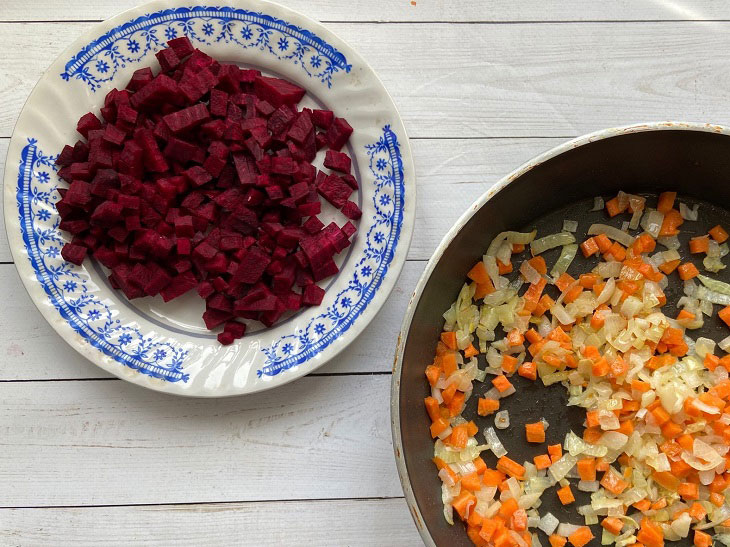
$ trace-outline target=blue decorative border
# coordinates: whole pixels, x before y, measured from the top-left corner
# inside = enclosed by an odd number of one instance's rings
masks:
[[[372,200],[376,212],[372,219],[372,225],[365,236],[365,249],[362,256],[355,264],[354,273],[345,289],[339,292],[330,306],[309,321],[306,327],[298,330],[293,334],[284,336],[268,347],[262,349],[266,357],[266,365],[257,371],[257,375],[275,376],[281,372],[304,362],[321,352],[347,330],[366,308],[379,288],[393,258],[399,240],[404,216],[405,190],[402,160],[397,135],[386,125],[378,142],[365,146],[369,159],[369,168],[375,180],[375,192]]]
[[[36,146],[37,140],[31,138],[21,152],[18,179],[17,200],[21,233],[30,263],[38,281],[46,293],[50,302],[73,329],[90,344],[123,365],[147,375],[172,382],[188,382],[189,376],[181,370],[188,351],[171,342],[155,342],[153,337],[146,336],[135,326],[122,324],[109,301],[100,300],[88,276],[82,269],[63,260],[60,253],[64,242],[59,227],[60,219],[54,206],[59,197],[55,183],[56,157],[43,154]]]
[[[65,71],[59,75],[67,82],[72,78],[83,80],[94,92],[104,83],[112,81],[119,69],[129,64],[140,62],[149,52],[161,49],[168,40],[185,35],[196,45],[209,45],[220,42],[236,44],[243,49],[253,48],[273,56],[279,61],[288,61],[301,68],[308,77],[315,78],[331,88],[333,75],[339,71],[350,72],[351,68],[344,55],[312,32],[263,13],[228,7],[193,6],[163,10],[138,17],[112,29],[80,50],[65,66]]]

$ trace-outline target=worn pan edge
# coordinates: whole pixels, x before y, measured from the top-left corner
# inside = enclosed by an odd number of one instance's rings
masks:
[[[400,384],[405,344],[416,307],[424,288],[437,264],[448,246],[463,227],[479,209],[509,184],[531,170],[548,160],[568,151],[593,142],[628,134],[654,131],[675,130],[683,130],[730,135],[730,127],[717,124],[695,122],[661,121],[643,123],[600,130],[577,137],[553,148],[528,161],[498,181],[476,200],[461,216],[442,239],[426,266],[409,301],[397,342],[391,385],[391,399],[390,406],[392,439],[397,468],[401,484],[409,510],[424,543],[428,547],[437,547],[429,532],[414,495],[406,466],[400,428]]]

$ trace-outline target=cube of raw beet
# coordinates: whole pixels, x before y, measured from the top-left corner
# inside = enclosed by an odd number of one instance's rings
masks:
[[[192,254],[193,258],[203,263],[211,260],[215,257],[218,252],[218,250],[207,242],[203,241],[196,246]]]
[[[324,166],[330,169],[342,172],[343,173],[349,173],[351,168],[351,159],[347,154],[333,150],[327,150],[324,161]]]
[[[214,177],[218,177],[221,173],[227,164],[227,160],[219,157],[213,156],[208,156],[203,163],[203,169]]]
[[[261,295],[250,293],[243,298],[235,302],[234,308],[234,312],[247,311],[272,311],[277,309],[278,298],[267,291],[267,294]]]
[[[289,291],[289,289],[294,285],[296,270],[296,266],[294,263],[290,263],[285,265],[280,272],[273,276],[272,281],[272,290],[277,294],[283,294]]]
[[[288,137],[300,144],[304,142],[314,131],[314,127],[310,116],[306,111],[302,111],[291,126],[288,132]]]
[[[302,226],[307,233],[311,234],[315,234],[321,231],[322,228],[324,228],[324,225],[317,216],[311,216]]]
[[[307,306],[315,306],[320,305],[322,301],[325,293],[325,290],[314,284],[310,284],[305,287],[302,293],[302,297],[301,301],[302,305]]]
[[[320,233],[300,240],[300,247],[305,254],[313,270],[323,267],[334,255],[336,251],[334,245],[330,239]]]
[[[209,101],[210,113],[213,116],[224,117],[226,116],[229,97],[227,92],[217,89],[212,89],[210,93],[210,103]]]
[[[226,322],[233,318],[233,314],[227,311],[208,309],[203,313],[203,319],[207,328],[211,330]],[[231,338],[230,344],[233,340]]]
[[[332,123],[334,119],[334,113],[329,110],[313,110],[312,115],[312,120],[314,124],[318,127],[324,129],[328,129]]]
[[[362,212],[358,206],[353,202],[348,200],[342,208],[341,210],[344,216],[348,218],[353,220],[357,220],[361,218]]]
[[[243,153],[235,153],[233,157],[234,164],[239,181],[243,185],[252,185],[256,183],[256,178],[259,173],[253,158]]]
[[[317,188],[318,193],[333,205],[338,208],[342,208],[352,193],[352,188],[343,181],[341,177],[331,174],[326,177],[323,182],[320,183]]]
[[[123,124],[124,127],[130,127],[134,125],[137,120],[138,112],[131,107],[127,104],[121,104],[117,110],[117,122]]]
[[[357,190],[359,187],[358,183],[354,176],[350,174],[344,174],[340,176],[353,190]]]
[[[334,261],[335,260],[329,260],[320,268],[313,270],[313,277],[315,282],[318,282],[339,272],[339,270]]]
[[[221,237],[220,248],[224,252],[234,251],[240,249],[244,247],[243,237],[238,235],[229,235]]]
[[[244,250],[240,253],[238,268],[233,276],[232,283],[241,283],[254,284],[260,279],[267,267],[271,261],[270,257],[265,253],[256,247],[252,247]]]
[[[65,145],[61,152],[56,159],[55,164],[61,167],[67,166],[73,163],[74,148],[69,145]]]
[[[88,230],[89,226],[88,222],[84,220],[64,220],[59,223],[59,229],[66,231],[74,235],[78,235]]]
[[[191,253],[191,243],[190,239],[177,237],[176,242],[176,251],[179,256],[189,256]]]
[[[87,254],[87,248],[83,246],[70,243],[66,243],[61,250],[61,254],[62,258],[68,262],[72,263],[76,265],[81,265]]]
[[[212,274],[222,274],[226,272],[228,268],[228,261],[224,253],[218,252],[213,258],[212,260],[208,261],[201,265],[204,270]]]
[[[142,148],[143,152],[144,164],[147,169],[154,172],[163,172],[168,170],[169,166],[158,146],[155,137],[149,129],[139,128],[134,132],[134,138],[138,145]]]
[[[144,154],[142,148],[133,140],[129,140],[124,143],[124,146],[119,156],[117,166],[117,170],[121,173],[138,177],[142,177],[144,169]]]
[[[193,236],[195,232],[193,225],[193,216],[181,216],[176,218],[174,222],[175,230],[175,235],[178,237],[189,238]]]
[[[296,111],[288,105],[281,105],[272,113],[267,122],[267,129],[274,135],[278,135],[287,129],[291,123],[296,119]]]
[[[132,77],[125,88],[131,91],[136,91],[142,88],[154,78],[154,75],[150,67],[145,67],[137,70],[133,73]]]
[[[128,230],[123,226],[117,225],[108,229],[106,233],[110,237],[116,241],[120,243],[125,241],[125,240],[129,234]]]
[[[168,41],[167,45],[174,50],[178,58],[182,60],[192,54],[194,50],[194,48],[187,36],[182,36]]]
[[[274,310],[263,312],[258,320],[267,327],[270,327],[279,320],[286,310],[286,307],[282,301],[277,298],[276,303],[276,307]]]
[[[318,201],[299,204],[297,207],[298,212],[303,216],[314,216],[320,214],[321,210],[321,201],[317,200]]]
[[[122,219],[122,206],[116,203],[109,201],[105,201],[98,205],[91,216],[90,221],[92,225],[103,226],[111,226]]]
[[[113,145],[118,146],[122,145],[126,137],[126,133],[112,124],[108,124],[104,130],[103,139]]]
[[[202,147],[196,145],[180,139],[176,137],[171,137],[168,141],[163,153],[165,157],[184,165],[190,161],[201,164],[205,158],[205,153]]]
[[[143,289],[146,295],[151,296],[157,295],[161,291],[171,282],[172,278],[163,268],[157,268],[151,275],[149,280]]]
[[[149,282],[151,278],[151,272],[145,265],[138,263],[133,266],[128,278],[128,282],[144,292],[144,288]]]
[[[357,229],[352,223],[348,221],[348,222],[344,224],[341,228],[341,231],[344,233],[347,238],[349,238],[356,233]]]
[[[77,180],[73,180],[63,199],[63,202],[71,206],[85,208],[90,202],[92,198],[91,191],[91,185],[85,181]]]
[[[194,166],[184,171],[184,175],[189,179],[193,186],[199,187],[211,181],[213,177],[205,169],[199,166]]]
[[[331,150],[340,150],[342,147],[348,140],[353,131],[353,129],[344,118],[336,118],[326,133],[327,144]]]
[[[160,65],[162,72],[167,73],[171,72],[181,64],[181,60],[178,56],[173,48],[166,48],[154,53]]]
[[[305,89],[287,81],[281,79],[261,76],[255,78],[254,83],[254,90],[256,94],[260,99],[264,100],[277,107],[283,104],[293,105],[299,102],[305,94]]]
[[[163,116],[164,121],[173,133],[178,133],[189,130],[206,121],[210,118],[210,114],[205,104],[199,103],[187,108]]]
[[[190,271],[187,271],[174,277],[168,285],[160,293],[162,296],[164,301],[167,302],[184,294],[197,286],[198,282],[194,274]]]
[[[93,113],[89,112],[81,117],[77,123],[76,130],[86,138],[88,138],[89,131],[101,129],[102,125],[100,120]]]
[[[211,282],[215,290],[219,292],[223,292],[228,290],[229,286],[227,281],[223,277],[220,276],[213,278]],[[237,269],[237,263],[231,262],[229,264],[229,271]]]
[[[179,91],[176,82],[165,74],[159,74],[134,93],[130,99],[131,106],[136,109],[150,107],[174,100]]]
[[[233,333],[224,330],[217,335],[217,339],[220,344],[224,346],[231,345],[235,341],[235,337]]]
[[[211,282],[207,281],[201,281],[197,287],[197,292],[201,298],[206,299],[213,294],[215,290]]]
[[[206,301],[206,305],[208,309],[212,309],[229,312],[232,312],[233,308],[233,302],[225,295],[221,293],[216,293],[208,298]]]
[[[239,339],[243,337],[245,333],[246,329],[246,325],[237,321],[229,321],[225,323],[224,331],[232,334],[235,339]]]
[[[335,223],[332,222],[324,228],[319,236],[329,240],[335,248],[336,252],[340,252],[350,245],[349,239]]]
[[[274,156],[271,161],[271,172],[275,174],[291,175],[296,172],[297,168],[296,162],[290,157],[284,157]]]

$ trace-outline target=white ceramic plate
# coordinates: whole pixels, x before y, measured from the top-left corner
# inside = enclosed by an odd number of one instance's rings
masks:
[[[9,148],[4,183],[4,203],[7,232],[16,267],[34,303],[59,335],[81,354],[110,373],[148,388],[180,395],[214,397],[249,393],[273,388],[310,372],[336,356],[366,327],[387,298],[406,258],[415,216],[415,185],[413,164],[406,134],[393,102],[372,69],[352,48],[317,22],[281,6],[258,0],[247,0],[245,7],[188,4],[178,1],[153,2],[131,10],[98,25],[74,43],[51,66],[31,94],[17,122]],[[246,336],[230,346],[221,346],[202,323],[203,301],[193,292],[165,305],[159,297],[130,301],[111,288],[101,267],[88,258],[80,268],[62,260],[59,250],[68,237],[59,230],[55,188],[66,184],[55,175],[54,159],[65,144],[73,144],[79,137],[75,131],[76,121],[87,111],[98,112],[108,91],[115,87],[123,89],[134,71],[145,66],[159,67],[154,55],[169,39],[185,34],[197,47],[221,61],[234,62],[284,77],[308,89],[302,105],[321,105],[346,118],[355,130],[348,145],[360,191],[350,199],[360,203],[363,214],[351,247],[339,255],[340,273],[319,283],[328,290],[320,307],[308,308],[267,330],[250,324]],[[322,220],[346,221],[335,209],[323,209]]]

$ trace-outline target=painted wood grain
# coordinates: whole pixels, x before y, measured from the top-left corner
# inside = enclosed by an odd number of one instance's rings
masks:
[[[599,2],[588,0],[570,0],[545,2],[540,0],[493,0],[486,2],[479,0],[416,0],[415,5],[409,0],[393,0],[381,2],[377,6],[364,2],[343,2],[336,0],[320,0],[316,2],[305,0],[280,0],[280,3],[322,21],[502,21],[617,21],[640,20],[709,20],[730,18],[730,7],[721,0],[690,0],[663,2],[647,0],[610,0]],[[57,0],[36,0],[30,3],[10,2],[0,10],[0,20],[8,21],[85,20],[101,20],[140,4],[139,0],[97,0],[90,3],[79,0],[64,2],[61,10]]]
[[[5,544],[41,547],[58,547],[71,544],[76,547],[166,545],[197,547],[201,545],[254,545],[258,547],[276,547],[292,544],[340,547],[346,545],[350,547],[398,545],[404,547],[422,545],[403,498],[375,500],[342,500],[181,505],[175,506],[15,509],[0,509],[0,534]]]
[[[305,499],[396,497],[402,496],[392,451],[389,417],[390,376],[306,377],[278,389],[250,396],[215,400],[175,398],[120,381],[30,382],[0,383],[0,482],[3,486],[2,507],[188,503]]]
[[[38,380],[100,378],[108,378],[112,376],[82,357],[59,337],[36,309],[23,287],[13,265],[0,265],[0,285],[3,289],[4,299],[0,314],[0,382],[12,380]],[[425,266],[425,262],[411,261],[406,263],[404,270],[390,296],[379,313],[362,334],[348,348],[345,352],[318,370],[317,374],[376,373],[391,372],[396,342],[408,301]]]
[[[649,120],[678,119],[721,123],[730,117],[730,75],[725,57],[716,53],[730,49],[730,22],[715,22],[528,24],[392,24],[334,23],[329,26],[350,43],[370,62],[393,96],[411,137],[425,138],[573,136],[601,128]],[[0,136],[8,136],[22,105],[35,82],[56,56],[93,23],[0,24],[5,50],[19,53],[0,57]],[[64,85],[82,86],[80,81]]]

